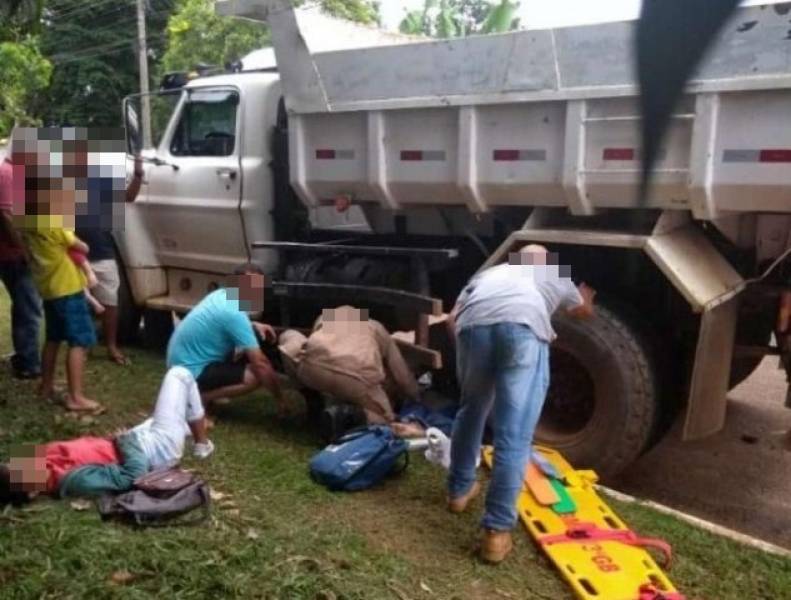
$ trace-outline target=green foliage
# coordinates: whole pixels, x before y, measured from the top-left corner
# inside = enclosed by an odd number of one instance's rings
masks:
[[[268,45],[269,39],[267,28],[262,24],[215,15],[214,2],[210,0],[182,0],[177,9],[170,18],[167,25],[167,47],[160,64],[160,73],[190,70],[199,64],[221,66],[238,59],[250,51]]]
[[[21,41],[28,34],[38,32],[44,5],[44,0],[0,0],[0,41]]]
[[[378,10],[376,4],[363,0],[321,0],[322,11],[335,17],[366,24],[376,24],[378,21]]]
[[[0,110],[0,138],[6,137],[15,124],[26,125],[35,125],[39,123],[36,117],[36,99],[48,86],[53,68],[48,60],[43,57],[34,38],[30,37],[20,42],[0,42],[0,49]]]
[[[13,123],[97,126],[119,126],[121,122],[121,104],[124,97],[139,91],[136,0],[0,0],[0,137],[6,135]],[[156,89],[159,78],[164,72],[190,70],[200,63],[221,67],[270,42],[266,25],[215,15],[213,0],[146,0],[147,45],[152,89]],[[379,17],[376,4],[367,0],[321,0],[322,9],[333,16],[365,23],[375,23]],[[163,119],[168,107],[164,106],[157,114]]]
[[[95,0],[89,4],[83,0],[49,0],[45,12],[45,24],[42,31],[42,50],[53,62],[54,70],[45,113],[45,121],[59,125],[102,126],[121,126],[121,102],[126,95],[139,91],[139,77],[137,49],[137,24],[135,0]],[[150,59],[156,61],[163,52],[165,23],[172,9],[172,0],[152,0],[147,11],[147,43]]]
[[[498,33],[519,28],[519,20],[515,15],[520,3],[508,0],[500,0],[496,6],[485,0],[426,0],[423,9],[409,12],[400,24],[399,28],[402,33],[441,38],[448,38],[479,34]]]
[[[264,24],[215,15],[213,0],[181,0],[177,10],[171,17],[167,25],[168,39],[167,49],[159,66],[159,72],[163,74],[172,71],[184,71],[193,69],[200,64],[222,67],[242,57],[249,52],[266,46],[270,44],[268,29]],[[322,0],[321,5],[325,12],[336,17],[363,23],[377,23],[378,13],[375,5],[365,0]]]

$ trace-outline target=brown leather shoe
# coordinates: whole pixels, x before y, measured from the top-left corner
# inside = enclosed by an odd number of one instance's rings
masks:
[[[448,497],[447,501],[448,509],[450,512],[458,514],[464,512],[469,504],[480,492],[480,482],[475,481],[469,491],[465,494],[456,498],[452,498]]]
[[[511,551],[513,546],[511,531],[500,531],[483,529],[479,551],[480,558],[485,562],[492,564],[497,564],[503,561]]]

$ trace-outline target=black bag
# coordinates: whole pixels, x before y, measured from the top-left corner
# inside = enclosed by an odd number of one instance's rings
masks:
[[[204,481],[185,471],[178,469],[150,473],[136,480],[134,490],[118,495],[104,495],[97,500],[97,508],[103,520],[114,518],[140,526],[190,525],[200,523],[209,516],[211,503],[209,486]],[[178,519],[197,509],[201,509],[200,514],[193,519]]]

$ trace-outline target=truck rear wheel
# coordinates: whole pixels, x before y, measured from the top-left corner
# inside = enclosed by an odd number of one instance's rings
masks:
[[[655,370],[649,346],[625,320],[612,310],[599,306],[595,318],[583,321],[561,316],[553,320],[558,337],[552,348],[550,388],[536,435],[536,440],[558,449],[578,468],[594,468],[602,477],[614,476],[635,460],[649,443],[658,409],[659,395]]]

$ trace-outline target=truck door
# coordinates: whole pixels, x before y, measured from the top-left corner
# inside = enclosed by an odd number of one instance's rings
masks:
[[[162,266],[229,274],[237,264],[250,260],[240,209],[242,178],[240,164],[241,142],[239,120],[240,95],[237,89],[224,86],[192,88],[186,91],[156,153],[156,160],[148,170],[147,221],[153,229],[157,256]]]

